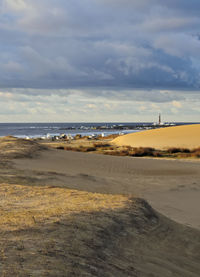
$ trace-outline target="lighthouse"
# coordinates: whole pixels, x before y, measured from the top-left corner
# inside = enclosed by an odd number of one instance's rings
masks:
[[[158,124],[161,125],[161,114],[159,114],[159,117]]]

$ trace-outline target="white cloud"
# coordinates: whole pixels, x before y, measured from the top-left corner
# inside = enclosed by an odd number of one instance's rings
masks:
[[[90,103],[86,105],[87,108],[92,109],[96,109],[98,107],[94,104]]]
[[[181,108],[182,106],[183,105],[179,102],[174,100],[173,102],[172,100],[172,105],[177,108]]]
[[[196,93],[188,96],[183,92],[174,91],[173,94],[179,94],[179,96],[182,100],[165,101],[157,103],[149,99],[148,101],[141,97],[140,99],[122,96],[126,93],[123,91],[119,92],[113,97],[108,97],[107,93],[102,93],[101,97],[92,96],[81,90],[50,90],[20,89],[10,90],[0,90],[0,122],[10,122],[14,121],[23,122],[30,121],[35,122],[39,121],[48,122],[62,122],[66,121],[70,122],[83,121],[125,121],[157,121],[158,113],[162,112],[162,117],[163,121],[178,121],[190,118],[190,120],[200,116],[200,110],[199,106],[200,100],[200,95]],[[163,91],[161,93],[168,97],[169,91]],[[181,106],[184,111],[184,118],[181,111]],[[136,90],[136,95],[139,94]],[[133,93],[133,91],[128,93]]]
[[[157,0],[93,0],[64,1],[60,0],[0,0],[0,84],[2,89],[1,102],[9,101],[15,107],[14,102],[18,103],[25,114],[31,114],[29,119],[38,117],[37,113],[42,113],[42,105],[49,118],[61,119],[60,111],[70,115],[74,120],[78,119],[78,112],[83,112],[85,120],[90,119],[92,107],[86,105],[95,105],[99,115],[95,115],[97,120],[107,116],[116,120],[120,118],[119,113],[123,115],[124,121],[134,114],[135,119],[140,115],[144,118],[147,114],[151,116],[159,110],[164,111],[170,118],[170,113],[177,112],[177,118],[181,107],[196,118],[198,111],[185,104],[199,100],[200,74],[200,46],[199,33],[200,21],[198,13],[200,6],[200,1],[176,0],[161,1]],[[14,109],[8,109],[11,117]]]
[[[9,11],[10,10],[16,12],[28,10],[30,6],[30,1],[28,0],[24,1],[26,0],[3,0],[3,5],[4,9]]]

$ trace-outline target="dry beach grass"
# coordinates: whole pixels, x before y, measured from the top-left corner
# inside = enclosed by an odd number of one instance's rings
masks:
[[[41,145],[34,141],[30,140],[20,139],[10,136],[5,136],[7,137],[1,137],[0,140],[0,156],[1,160],[4,158],[8,159],[15,158],[32,157],[36,155],[40,150],[42,150],[46,149],[45,146]]]
[[[81,143],[74,140],[73,144],[69,144],[63,141],[54,143],[51,142],[43,143],[43,145],[47,145],[52,148],[61,150],[81,152],[91,152],[99,154],[118,156],[122,156],[143,157],[168,158],[200,158],[200,147],[192,149],[188,148],[174,147],[163,149],[157,149],[150,147],[142,147],[120,146],[116,145],[111,141],[106,140],[106,141],[98,143],[93,141],[88,142],[87,140],[81,140]]]
[[[0,240],[1,254],[1,276],[148,276],[152,272],[151,276],[169,276],[170,271],[176,276],[198,276],[200,252],[200,237],[198,232],[181,226],[166,219],[156,213],[145,201],[124,196],[95,194],[59,188],[45,187],[37,187],[2,184],[0,193],[2,202],[0,208],[1,215],[0,220],[1,236]]]

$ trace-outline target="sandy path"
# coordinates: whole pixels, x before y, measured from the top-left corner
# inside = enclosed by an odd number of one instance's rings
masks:
[[[55,185],[64,185],[69,188],[72,188],[94,192],[109,193],[117,193],[134,194],[143,197],[148,200],[153,207],[162,213],[181,223],[200,229],[200,163],[196,162],[175,160],[166,160],[108,156],[58,150],[51,150],[42,153],[39,158],[29,159],[21,159],[16,161],[16,166],[21,169],[37,170],[48,172],[55,172],[60,174],[54,182]]]

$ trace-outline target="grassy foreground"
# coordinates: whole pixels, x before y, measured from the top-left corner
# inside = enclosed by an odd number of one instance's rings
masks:
[[[50,187],[38,187],[1,184],[0,193],[1,202],[0,209],[0,257],[1,263],[0,276],[86,276],[150,276],[170,276],[167,272],[172,272],[173,276],[198,276],[200,252],[200,236],[198,232],[174,223],[160,216],[143,200],[120,195],[107,195]]]
[[[130,206],[134,206],[134,201],[123,196],[94,194],[58,188],[48,187],[36,187],[16,185],[1,184],[0,191],[1,202],[0,207],[0,225],[1,235],[0,242],[1,252],[0,256],[1,260],[0,276],[83,276],[87,274],[97,273],[99,265],[105,263],[106,253],[102,253],[113,245],[111,236],[115,234],[113,228],[117,231],[116,236],[118,237],[123,228],[123,224],[120,228],[120,222],[128,219],[128,209],[126,214],[122,211]]]

